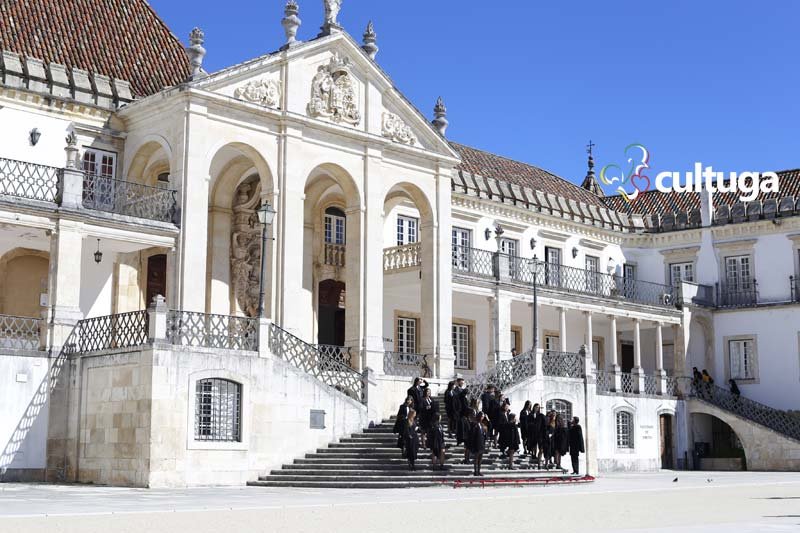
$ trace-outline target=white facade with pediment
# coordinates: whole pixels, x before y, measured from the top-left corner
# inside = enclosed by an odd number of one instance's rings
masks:
[[[0,380],[7,408],[0,420],[0,472],[8,479],[60,479],[146,486],[237,484],[393,413],[415,375],[424,375],[438,391],[458,375],[473,383],[492,383],[515,358],[530,358],[530,368],[509,386],[516,410],[523,400],[566,402],[585,419],[588,470],[647,470],[691,466],[693,445],[713,438],[711,414],[694,413],[684,377],[694,366],[708,369],[720,385],[737,377],[743,396],[783,411],[800,408],[800,215],[713,226],[709,209],[698,227],[669,232],[647,232],[641,219],[502,182],[502,176],[474,176],[460,170],[461,157],[443,136],[444,107],[438,105],[434,124],[407,101],[373,59],[344,32],[336,31],[139,99],[52,97],[52,88],[10,75],[13,55],[4,55],[0,94],[0,270]],[[197,438],[197,387],[210,378],[237,385],[240,418],[232,441],[208,443]],[[713,299],[734,268],[757,281],[762,301],[752,301],[749,284],[730,306]],[[797,468],[796,464],[744,447],[749,468]],[[265,228],[265,249],[256,211],[268,203],[277,214]],[[308,428],[309,411],[323,411],[328,418],[326,428]],[[622,439],[618,412],[630,414],[633,433]],[[271,444],[286,434],[296,434],[298,445]]]

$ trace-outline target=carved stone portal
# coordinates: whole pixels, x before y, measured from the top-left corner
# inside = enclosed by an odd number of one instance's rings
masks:
[[[398,116],[392,113],[384,112],[382,116],[382,135],[396,142],[405,144],[414,145],[417,143],[417,139],[410,127],[406,125],[404,121]]]
[[[248,317],[256,317],[258,312],[260,284],[261,241],[260,236],[261,227],[257,222],[256,210],[260,205],[260,184],[258,176],[252,176],[240,184],[235,193],[233,204],[233,214],[231,240],[231,269],[232,291],[238,306]]]
[[[354,83],[349,71],[349,58],[340,59],[338,55],[334,55],[328,65],[321,65],[312,81],[311,99],[307,107],[308,114],[313,117],[324,117],[329,118],[336,123],[345,123],[353,125],[359,125],[361,117],[358,109],[354,87]]]
[[[264,79],[260,80],[252,80],[234,91],[234,97],[238,99],[258,104],[267,107],[274,108],[278,108],[280,104],[281,92],[280,84],[275,80],[269,80]]]

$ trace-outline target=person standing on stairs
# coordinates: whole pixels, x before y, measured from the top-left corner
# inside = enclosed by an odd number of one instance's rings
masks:
[[[508,470],[514,470],[514,456],[519,451],[520,441],[520,435],[517,427],[515,414],[509,412],[508,417],[508,422],[504,427],[504,431],[506,432],[505,441],[507,447],[508,465]]]
[[[407,460],[409,466],[409,470],[414,471],[415,469],[415,464],[419,449],[419,444],[420,444],[416,419],[416,413],[412,408],[408,415],[403,434]]]
[[[393,429],[393,433],[398,434],[397,446],[401,449],[401,453],[405,458],[405,444],[404,433],[405,427],[410,411],[413,410],[413,399],[411,396],[407,396],[405,402],[401,404],[398,411]]]
[[[505,399],[502,404],[501,403],[497,414],[495,417],[495,425],[498,436],[498,443],[499,449],[503,454],[510,444],[511,431],[510,424],[511,426],[510,418],[511,420],[510,403]],[[516,425],[517,424],[513,424],[515,429]]]
[[[567,422],[559,413],[555,417],[554,449],[555,463],[557,468],[565,472],[566,472],[561,463],[562,457],[568,453],[569,449],[569,442]]]
[[[571,457],[572,469],[572,475],[579,475],[579,453],[585,453],[584,440],[581,427],[579,423],[579,417],[575,416],[569,429],[569,452]]]
[[[470,405],[465,414],[462,418],[463,440],[465,444],[464,449],[464,457],[463,464],[469,464],[471,450],[469,446],[473,426],[477,420],[477,416],[480,412],[483,415],[478,408],[478,400],[474,398],[470,401]],[[482,424],[486,423],[485,417],[482,416]]]
[[[419,412],[419,424],[421,431],[423,448],[427,447],[426,441],[428,432],[429,432],[433,424],[434,416],[438,414],[439,409],[437,401],[432,398],[432,390],[428,387],[424,389],[424,393]]]
[[[453,409],[456,420],[456,436],[457,446],[466,441],[466,436],[469,426],[465,424],[465,419],[469,414],[469,407],[467,397],[467,391],[465,387],[463,378],[457,379],[457,386],[454,390],[453,397]]]
[[[486,448],[487,433],[484,424],[484,414],[479,411],[471,428],[466,448],[473,455],[474,461],[474,476],[484,476],[480,473],[482,458]]]
[[[534,463],[541,467],[543,455],[543,440],[545,435],[546,423],[546,417],[541,411],[540,404],[536,403],[533,407],[532,413],[528,416],[528,445],[531,452],[531,463]]]
[[[445,452],[445,438],[444,429],[441,423],[441,415],[437,412],[434,416],[433,423],[428,433],[427,438],[428,445],[431,451],[432,470],[436,470],[438,465],[440,470],[444,470]]]
[[[412,397],[413,401],[413,405],[414,409],[418,412],[420,411],[425,389],[429,388],[428,382],[418,376],[414,380],[412,387],[408,388],[407,395]]]
[[[451,438],[453,437],[456,425],[456,420],[454,404],[454,399],[456,391],[455,385],[455,381],[450,381],[444,394],[445,411],[447,418],[447,435]]]
[[[555,441],[556,419],[554,413],[549,413],[547,416],[547,422],[542,437],[542,443],[544,463],[544,467],[549,470],[553,465],[553,460],[555,449]]]
[[[532,404],[530,400],[527,400],[519,414],[518,420],[518,424],[521,435],[522,436],[523,454],[527,454],[529,452],[528,437],[528,418],[532,411]]]

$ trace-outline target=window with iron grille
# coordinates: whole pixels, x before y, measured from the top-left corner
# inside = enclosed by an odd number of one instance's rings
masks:
[[[549,412],[554,411],[563,418],[561,420],[572,421],[572,405],[569,401],[561,399],[553,399],[546,402],[546,410],[549,414]]]
[[[197,380],[196,391],[195,422],[195,440],[200,441],[225,442],[241,442],[241,407],[242,385],[233,381],[217,378]]]
[[[452,324],[452,341],[455,359],[455,368],[468,369],[470,361],[470,326],[463,324]]]
[[[616,436],[617,448],[624,449],[634,449],[633,416],[629,411],[618,411],[616,414]]]
[[[406,216],[398,215],[397,220],[397,246],[400,246],[418,242],[418,219],[416,218]]]

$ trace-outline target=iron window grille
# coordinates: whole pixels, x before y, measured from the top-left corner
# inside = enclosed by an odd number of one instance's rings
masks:
[[[572,405],[569,401],[561,399],[554,399],[547,401],[546,406],[547,412],[555,411],[559,415],[561,416],[562,420],[568,421],[572,421]]]
[[[196,390],[195,425],[195,440],[211,442],[241,442],[241,407],[242,385],[233,381],[217,378],[210,378],[197,381]]]
[[[617,448],[624,449],[634,449],[633,441],[633,418],[632,414],[626,411],[619,411],[616,415],[616,436]]]

